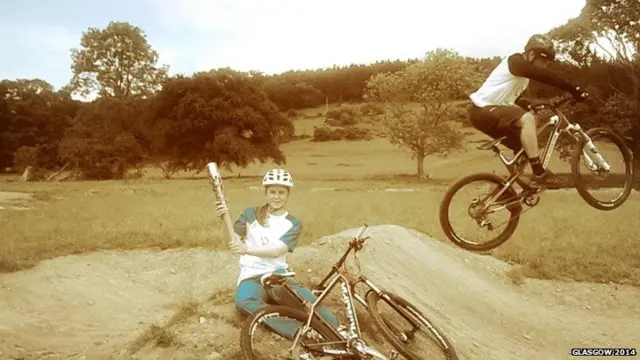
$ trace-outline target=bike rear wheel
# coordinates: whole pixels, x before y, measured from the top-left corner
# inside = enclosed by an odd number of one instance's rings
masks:
[[[401,297],[387,291],[382,291],[385,296],[381,297],[375,291],[371,290],[366,294],[366,299],[368,310],[371,315],[374,322],[384,336],[403,356],[409,360],[420,360],[427,359],[436,360],[440,359],[453,360],[458,360],[457,353],[448,339],[424,314],[413,305]],[[413,351],[410,347],[410,341],[415,340],[413,332],[419,329],[425,329],[430,343],[436,343],[425,349],[423,344],[417,344],[422,346]],[[382,301],[390,305],[397,316],[382,315],[377,302]],[[403,329],[399,329],[397,325],[393,325],[399,321],[404,323]],[[412,319],[409,322],[405,317]],[[390,317],[393,317],[393,323]]]
[[[448,239],[456,245],[464,249],[472,251],[485,251],[493,249],[499,246],[508,240],[515,231],[519,222],[519,217],[522,211],[522,207],[519,202],[511,209],[503,209],[510,214],[508,220],[499,224],[506,223],[504,230],[486,242],[480,243],[475,242],[474,239],[468,239],[460,235],[451,223],[450,211],[452,198],[463,188],[471,187],[471,184],[483,182],[491,184],[495,189],[488,192],[483,198],[478,201],[479,206],[483,206],[485,200],[489,198],[500,189],[505,186],[505,180],[496,175],[488,173],[476,173],[462,178],[452,185],[445,194],[441,202],[439,211],[440,223],[443,230]],[[504,193],[510,199],[516,199],[518,195],[513,187],[509,187]],[[467,216],[474,218],[471,213],[476,209],[472,201],[467,212]],[[479,214],[483,219],[476,218],[475,220],[478,227],[482,227],[485,215]]]
[[[272,344],[274,341],[268,338],[262,339],[254,339],[255,331],[260,328],[264,331],[268,331],[272,332],[272,336],[281,341],[291,342],[286,346],[290,347],[293,342],[282,337],[264,323],[270,319],[276,318],[298,321],[301,327],[306,323],[309,315],[301,310],[285,306],[275,305],[269,305],[259,310],[247,319],[242,329],[240,336],[240,343],[243,360],[292,359],[290,351],[286,354],[281,351],[278,356],[262,354],[259,344],[262,340],[270,342],[264,347],[272,351]],[[300,351],[312,354],[318,353],[324,345],[335,349],[337,344],[331,345],[327,343],[341,343],[339,337],[320,321],[315,318],[311,321],[309,331],[313,330],[319,337],[319,342],[307,344],[302,344],[302,336],[297,345]],[[336,356],[335,359],[348,359],[351,357],[342,357]],[[337,348],[344,349],[345,345],[337,345]]]
[[[585,132],[594,144],[597,149],[597,153],[592,152],[586,147],[587,143],[583,140],[578,143],[572,155],[571,166],[573,178],[577,192],[585,202],[594,208],[605,211],[613,210],[620,206],[628,199],[633,185],[634,171],[633,157],[624,140],[618,135],[612,131],[606,128],[592,128]],[[619,175],[617,180],[616,175],[612,175],[613,184],[608,184],[615,188],[619,188],[614,184],[618,181],[625,183],[621,187],[621,193],[612,200],[604,201],[593,196],[589,191],[589,176],[582,175],[580,164],[585,163],[590,159],[594,164],[599,166],[596,157],[601,154],[603,150],[611,151],[621,157],[624,168],[623,174]],[[611,167],[611,155],[609,160],[605,154],[604,159]],[[603,140],[609,142],[609,145],[599,143]],[[594,180],[600,176],[591,174]],[[583,170],[589,171],[588,167],[583,167]],[[612,166],[613,171],[617,166]],[[584,155],[588,154],[588,158]]]

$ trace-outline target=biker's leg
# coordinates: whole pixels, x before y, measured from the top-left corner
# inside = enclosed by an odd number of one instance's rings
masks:
[[[544,169],[540,160],[537,133],[537,128],[534,115],[530,112],[525,112],[514,125],[520,128],[520,138],[531,167],[533,174],[530,180],[529,185],[535,188],[545,185],[559,184],[559,179],[551,174],[551,172],[546,169]]]
[[[504,146],[511,150],[512,150],[514,156],[522,147],[520,137],[520,129],[512,126],[506,126],[502,124],[504,115],[501,114],[506,111],[510,111],[508,107],[500,106],[490,106],[482,108],[471,106],[469,113],[469,120],[472,126],[486,135],[494,139],[505,136],[507,137],[500,143]]]
[[[241,314],[248,316],[254,313],[267,304],[268,296],[267,292],[261,285],[259,276],[254,278],[246,279],[241,282],[236,289],[235,298],[235,303],[236,307]],[[300,327],[301,323],[298,320],[278,318],[265,319],[264,323],[277,333],[282,336],[290,340],[293,339],[296,330]]]
[[[495,107],[490,106],[482,108],[476,106],[472,104],[469,109],[468,114],[468,119],[471,125],[477,130],[490,137],[490,138],[495,139],[502,136],[498,127],[499,123],[497,118],[491,113]]]
[[[546,172],[541,163],[540,163],[536,121],[534,115],[530,112],[526,112],[515,122],[514,126],[520,127],[520,139],[525,152],[529,160],[534,175],[541,176]]]
[[[540,164],[536,122],[533,114],[516,105],[510,106],[497,106],[490,110],[490,114],[498,120],[497,130],[501,132],[514,133],[518,134],[520,142],[528,159],[531,166],[532,170],[535,175],[540,175],[544,174],[544,170]]]

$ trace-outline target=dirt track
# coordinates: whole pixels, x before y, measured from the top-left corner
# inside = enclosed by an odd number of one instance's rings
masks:
[[[44,262],[30,270],[0,276],[0,359],[234,359],[237,349],[239,319],[231,303],[232,291],[238,271],[236,258],[227,252],[219,253],[196,249],[185,251],[166,251],[104,252],[61,258]],[[399,226],[376,226],[369,229],[371,238],[359,256],[363,271],[379,285],[385,286],[419,306],[450,338],[462,359],[572,359],[568,351],[573,347],[640,347],[640,289],[626,286],[528,280],[524,286],[516,286],[506,274],[511,266],[493,258],[469,253]],[[356,231],[352,229],[339,234],[321,239],[311,246],[298,249],[290,262],[303,278],[323,275],[327,268],[319,265],[321,260],[335,261],[345,249],[347,238]],[[167,330],[175,344],[162,347],[153,342],[140,342],[136,352],[130,354],[131,344],[154,324],[160,326],[166,323],[175,311],[190,300],[198,304],[191,316],[170,326]]]

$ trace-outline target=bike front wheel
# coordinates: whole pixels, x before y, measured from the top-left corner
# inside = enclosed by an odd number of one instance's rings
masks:
[[[572,175],[577,192],[584,201],[594,208],[605,211],[616,209],[622,205],[628,198],[633,187],[634,173],[633,155],[621,137],[607,128],[592,128],[585,132],[591,142],[581,140],[573,151],[571,162]],[[618,195],[601,200],[589,191],[594,189],[599,194],[614,188]],[[603,168],[606,162],[610,169]]]
[[[375,291],[370,290],[366,295],[368,310],[374,322],[387,340],[408,360],[439,359],[454,360],[458,359],[457,353],[448,339],[420,310],[403,298],[387,291],[383,291],[383,295],[379,296]],[[378,304],[382,301],[390,310],[381,311],[382,307]],[[416,336],[418,330],[424,330],[424,335]]]
[[[472,251],[485,251],[493,249],[507,241],[515,231],[519,222],[519,217],[522,211],[522,205],[515,190],[511,187],[507,188],[498,200],[491,204],[485,204],[490,198],[505,186],[505,181],[497,175],[488,173],[477,173],[462,178],[452,185],[445,194],[440,204],[439,215],[441,227],[448,239],[460,248]],[[459,193],[463,194],[477,186],[482,188],[482,194],[473,195],[473,199],[464,201],[461,205],[451,205],[454,196]],[[476,233],[473,239],[460,234],[465,229],[475,230],[483,233]],[[466,227],[452,225],[452,219],[459,220],[472,220]],[[498,230],[487,240],[477,240],[485,233],[494,230]],[[488,208],[483,211],[479,210],[486,206]],[[488,218],[495,215],[493,219]],[[497,217],[502,215],[502,219]],[[502,230],[498,229],[503,226]]]
[[[262,308],[247,319],[241,331],[240,338],[240,343],[243,360],[294,359],[303,354],[317,355],[322,353],[324,348],[345,350],[345,346],[339,344],[345,344],[339,337],[320,321],[314,317],[310,323],[307,333],[314,334],[310,337],[302,335],[293,354],[289,349],[294,342],[277,334],[271,327],[275,321],[282,323],[288,321],[289,325],[296,324],[302,328],[307,321],[309,315],[301,310],[285,306],[275,305],[270,305]],[[335,357],[335,359],[349,359],[345,357]]]

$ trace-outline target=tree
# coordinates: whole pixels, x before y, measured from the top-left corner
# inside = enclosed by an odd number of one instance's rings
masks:
[[[13,119],[10,118],[10,113],[8,97],[9,97],[9,90],[5,80],[0,83],[0,159],[0,170],[2,170],[13,165],[13,153],[16,147],[11,141],[11,137],[10,130]]]
[[[84,105],[79,111],[73,125],[67,129],[64,139],[60,145],[60,156],[65,162],[69,162],[83,174],[87,179],[120,179],[124,177],[127,170],[140,164],[145,158],[144,148],[138,139],[138,119],[145,110],[143,100],[135,99],[119,99],[106,97]]]
[[[431,154],[447,155],[451,151],[462,146],[463,135],[448,122],[453,109],[453,100],[463,97],[471,91],[481,80],[471,64],[452,50],[437,49],[426,54],[423,61],[415,63],[396,73],[382,73],[371,78],[367,84],[365,100],[379,102],[387,102],[385,113],[382,117],[382,124],[391,143],[409,149],[417,163],[417,176],[421,179],[424,175],[423,163],[425,157]]]
[[[634,85],[632,98],[637,99],[640,73],[638,67],[639,63],[638,52],[640,48],[640,3],[636,0],[588,0],[580,14],[577,18],[571,19],[565,24],[551,30],[548,34],[559,42],[559,52],[567,56],[568,60],[581,67],[585,67],[609,61],[618,65],[622,65],[626,72],[626,76],[632,81]],[[614,89],[617,93],[624,92],[619,89]]]
[[[21,154],[29,153],[29,164],[22,163],[17,165],[23,166],[30,165],[36,168],[49,168],[58,165],[57,151],[58,145],[77,110],[78,104],[71,99],[68,93],[61,91],[54,91],[52,85],[41,79],[18,79],[14,81],[6,80],[0,81],[0,167],[11,167],[15,165],[15,154],[20,149]]]
[[[110,22],[105,29],[90,28],[82,34],[81,43],[81,49],[72,49],[72,67],[73,77],[70,84],[74,92],[79,92],[85,96],[95,91],[99,92],[100,96],[121,98],[140,97],[147,97],[158,90],[166,77],[168,66],[157,66],[158,54],[148,43],[145,34],[140,28],[125,22]]]
[[[263,87],[270,101],[274,102],[278,106],[280,110],[285,111],[291,109],[296,109],[313,107],[325,102],[325,95],[312,86],[305,82],[289,82],[286,78],[280,77],[272,77],[264,82]]]
[[[254,77],[261,78],[268,97],[273,102],[283,111],[290,109],[299,109],[323,105],[327,102],[331,103],[352,102],[361,102],[366,81],[372,76],[378,73],[399,71],[416,60],[402,61],[395,61],[384,61],[366,65],[354,64],[347,66],[335,66],[324,69],[289,71],[275,75],[262,76],[256,72],[252,72]]]
[[[192,77],[177,76],[168,80],[154,100],[152,115],[152,130],[161,141],[155,145],[156,154],[168,161],[166,169],[168,173],[178,170],[202,170],[208,161],[214,161],[228,169],[233,164],[244,168],[251,162],[259,161],[263,163],[270,159],[279,164],[285,163],[285,158],[279,147],[280,142],[294,134],[293,124],[279,112],[275,104],[269,101],[258,79],[227,68],[196,74]]]
[[[603,121],[619,131],[626,132],[634,138],[636,154],[640,154],[640,52],[640,2],[636,0],[588,0],[578,17],[570,20],[565,24],[551,30],[549,34],[558,40],[561,52],[573,62],[582,68],[584,76],[592,81],[592,85],[603,105],[598,106],[597,121],[601,125]]]

